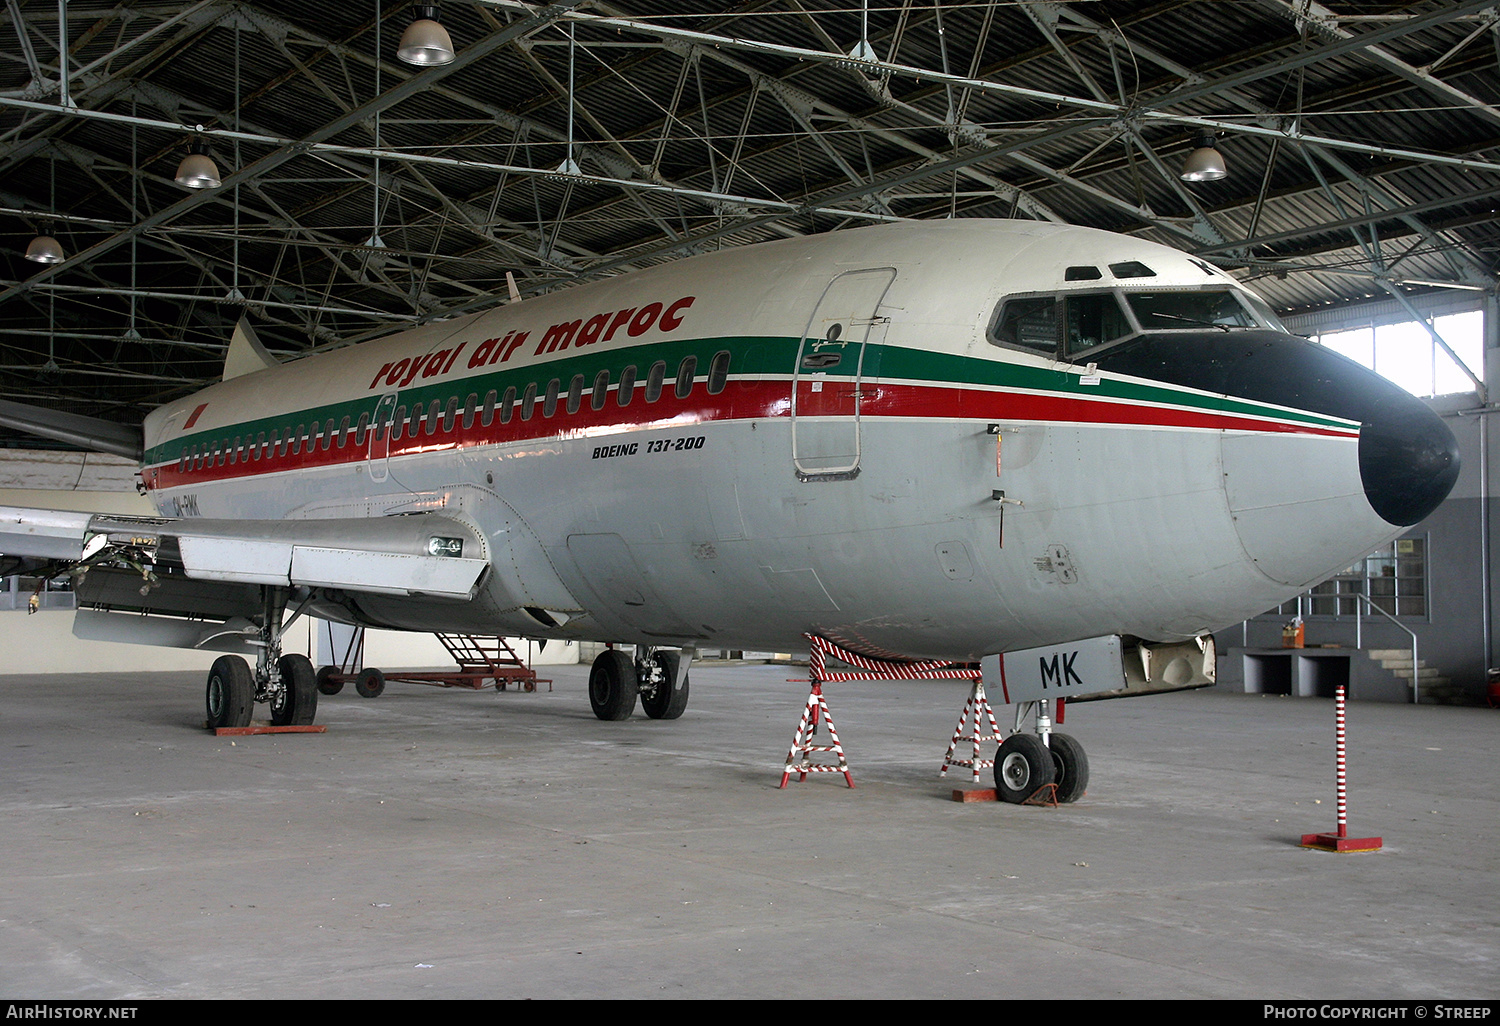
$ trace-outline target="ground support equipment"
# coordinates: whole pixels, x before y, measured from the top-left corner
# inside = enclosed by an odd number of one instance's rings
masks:
[[[363,662],[363,630],[359,629],[339,665],[323,667],[317,674],[319,690],[325,694],[335,694],[347,683],[353,683],[363,697],[375,697],[382,693],[387,682],[415,683],[448,688],[457,687],[481,690],[491,685],[501,692],[513,686],[518,691],[535,692],[539,684],[546,684],[552,690],[552,680],[538,678],[534,670],[523,661],[503,637],[433,632],[435,636],[453,658],[458,668],[454,671],[383,671],[372,667],[356,669]]]
[[[1301,835],[1301,847],[1340,853],[1378,851],[1384,846],[1381,837],[1353,838],[1347,836],[1346,772],[1347,768],[1346,748],[1345,686],[1341,684],[1336,687],[1336,773],[1337,829],[1331,833],[1317,833]]]
[[[819,680],[812,678],[810,693],[788,754],[784,771],[779,787],[785,789],[791,772],[798,772],[798,782],[804,781],[809,773],[826,772],[842,772],[849,788],[855,787]],[[820,717],[827,727],[832,744],[820,745],[811,743],[812,736],[816,734]],[[833,753],[838,760],[836,765],[812,762],[812,753]]]
[[[846,759],[829,715],[827,703],[822,691],[822,684],[833,681],[930,679],[961,679],[980,680],[981,672],[978,667],[964,666],[938,660],[905,662],[862,656],[823,638],[810,634],[803,634],[811,646],[809,660],[811,691],[789,753],[780,787],[785,787],[791,773],[799,772],[799,783],[810,772],[841,772],[850,788],[854,787]],[[832,745],[810,745],[810,733],[815,733],[820,715],[827,723]],[[814,752],[831,752],[837,756],[838,765],[815,765],[809,756]],[[830,656],[854,668],[848,671],[827,669],[826,660]]]
[[[283,726],[261,724],[242,727],[224,727],[212,728],[216,736],[223,737],[227,736],[231,737],[266,734],[300,734],[325,733],[328,728],[324,725],[287,725]]]
[[[975,678],[970,694],[962,713],[940,771],[940,777],[945,777],[950,766],[966,766],[971,768],[973,783],[978,784],[980,780],[980,769],[993,767],[994,760],[980,758],[981,742],[999,742],[1001,738],[997,722],[992,708],[987,701],[982,679]],[[961,741],[972,742],[973,759],[954,759],[955,753]],[[973,733],[965,735],[964,730],[972,717]],[[986,720],[990,730],[989,734],[980,733]]]

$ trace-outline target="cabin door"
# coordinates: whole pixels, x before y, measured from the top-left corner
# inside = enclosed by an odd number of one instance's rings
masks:
[[[895,268],[883,267],[846,272],[832,279],[811,315],[798,350],[792,390],[792,442],[794,466],[799,478],[848,479],[858,474],[861,454],[860,423],[861,385],[865,372],[866,346],[873,333],[877,340],[887,319],[879,316],[879,307],[896,275]]]
[[[372,482],[383,482],[389,477],[388,460],[392,429],[397,397],[396,393],[392,392],[381,396],[373,413],[369,438],[369,473]]]

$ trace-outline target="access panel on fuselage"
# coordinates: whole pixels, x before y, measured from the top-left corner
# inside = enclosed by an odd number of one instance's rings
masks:
[[[844,476],[857,472],[861,453],[859,415],[866,346],[876,326],[885,324],[877,310],[896,275],[895,268],[884,267],[845,272],[832,279],[809,320],[800,344],[793,379],[792,426],[794,467],[805,477]]]

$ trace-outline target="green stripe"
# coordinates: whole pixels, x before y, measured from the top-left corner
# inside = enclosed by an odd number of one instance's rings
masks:
[[[1081,386],[1078,368],[1060,370],[889,345],[869,345],[864,355],[863,372],[866,379],[906,379],[930,384],[1042,391],[1096,400],[1103,399],[1182,407],[1221,414],[1268,418],[1327,428],[1349,429],[1353,422],[1316,414],[1286,410],[1251,401],[1192,393],[1173,386],[1107,379],[1094,386]],[[447,377],[427,385],[415,384],[400,390],[400,402],[410,410],[416,403],[427,407],[435,398],[444,406],[456,394],[462,403],[471,392],[482,402],[490,389],[503,396],[506,388],[514,386],[519,396],[534,381],[542,394],[554,376],[565,394],[574,374],[584,374],[587,388],[601,369],[609,369],[611,384],[617,383],[625,366],[635,365],[639,383],[656,361],[665,361],[669,377],[687,354],[698,356],[697,376],[704,376],[715,353],[727,349],[731,352],[731,377],[793,374],[800,339],[794,337],[731,336],[723,338],[670,341],[626,348],[581,351],[540,365],[489,370],[466,377]],[[334,420],[337,425],[347,416],[353,426],[364,412],[372,414],[382,394],[390,389],[371,389],[366,396],[312,409],[248,421],[230,427],[198,432],[150,449],[144,458],[146,464],[175,462],[183,449],[246,438]],[[831,376],[853,376],[856,367],[852,361],[822,372]],[[461,353],[454,374],[466,368]]]

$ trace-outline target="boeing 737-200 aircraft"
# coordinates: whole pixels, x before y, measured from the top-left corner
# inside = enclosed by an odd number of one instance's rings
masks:
[[[206,689],[211,724],[247,723],[254,700],[269,701],[275,722],[310,722],[318,695],[309,661],[279,652],[282,626],[300,612],[371,627],[617,642],[593,664],[589,698],[601,718],[680,715],[687,700],[687,666],[699,647],[806,651],[809,635],[869,657],[979,663],[1010,700],[1197,687],[1213,681],[1212,631],[1278,604],[1398,535],[1441,503],[1459,473],[1455,438],[1424,404],[1372,372],[1286,331],[1263,302],[1216,267],[1170,248],[1090,229],[1034,221],[955,220],[867,227],[702,255],[279,365],[243,330],[235,334],[222,382],[152,412],[139,438],[111,426],[5,408],[6,421],[135,456],[160,518],[138,519],[13,508],[0,509],[0,550],[77,569],[78,636],[221,651]],[[1006,740],[1010,783],[1053,779],[1056,761],[1083,757],[1075,743],[1046,747],[1051,719],[1038,713],[1038,729]],[[1027,692],[1019,653],[1036,651],[1041,691]],[[1113,683],[1083,671],[1098,662]]]

